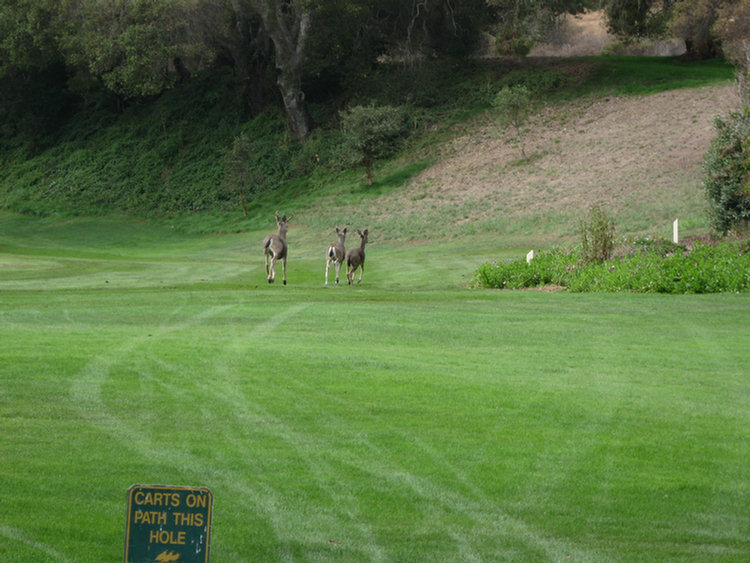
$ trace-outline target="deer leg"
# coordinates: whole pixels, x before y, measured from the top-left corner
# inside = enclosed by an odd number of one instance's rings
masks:
[[[329,268],[331,260],[329,259],[328,258],[326,262],[325,277],[325,285],[328,285],[328,280]]]
[[[335,283],[339,285],[339,281],[340,271],[342,263],[338,261],[334,263],[336,277],[335,278]]]
[[[276,257],[275,255],[271,258],[270,265],[270,269],[268,273],[268,277],[267,279],[268,283],[273,283],[275,280],[275,269]]]
[[[364,269],[364,264],[362,264],[360,269],[360,273],[358,281],[358,283],[360,283],[362,282],[362,278]]]
[[[284,285],[288,284],[287,283],[286,272],[286,266],[287,260],[285,255],[282,259],[283,280]]]

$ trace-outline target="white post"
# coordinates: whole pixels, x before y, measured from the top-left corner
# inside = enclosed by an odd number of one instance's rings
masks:
[[[678,219],[675,219],[673,225],[673,242],[676,244],[680,243],[679,242],[679,223]]]
[[[534,250],[531,250],[527,253],[526,258],[527,264],[530,264],[533,259],[535,256]]]

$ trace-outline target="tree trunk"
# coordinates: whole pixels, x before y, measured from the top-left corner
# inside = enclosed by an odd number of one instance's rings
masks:
[[[267,32],[273,43],[275,62],[278,72],[277,81],[293,134],[300,141],[304,140],[309,134],[312,127],[312,120],[307,107],[301,85],[304,63],[303,50],[308,35],[311,17],[309,12],[298,2],[291,0],[253,0],[253,4],[259,12]]]
[[[271,41],[260,18],[257,10],[253,11],[246,3],[239,0],[232,0],[231,4],[233,9],[234,21],[232,28],[219,43],[228,53],[232,60],[235,71],[242,81],[242,94],[243,110],[246,117],[254,116],[264,110],[268,99],[272,96],[273,88],[272,83],[268,80],[271,57],[273,50]]]
[[[279,76],[278,81],[291,129],[297,140],[302,141],[308,136],[312,127],[312,119],[310,115],[304,99],[304,93],[297,84],[295,76],[287,77],[283,71]]]

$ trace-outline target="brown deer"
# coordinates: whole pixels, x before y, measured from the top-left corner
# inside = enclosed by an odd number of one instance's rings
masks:
[[[361,242],[360,246],[346,253],[347,271],[347,277],[349,285],[353,285],[353,279],[357,268],[361,268],[358,283],[361,283],[365,262],[365,246],[368,241],[368,229],[361,231],[357,228],[357,232],[361,238]]]
[[[333,263],[335,270],[335,283],[339,284],[339,277],[341,266],[346,256],[345,245],[345,238],[348,229],[346,227],[341,230],[337,227],[335,228],[338,238],[338,242],[330,244],[327,250],[326,255],[325,284],[328,285],[329,266]]]
[[[278,259],[282,259],[283,281],[284,286],[287,282],[286,275],[287,251],[286,235],[288,230],[288,223],[293,216],[286,216],[280,217],[277,211],[275,217],[278,228],[277,234],[267,236],[264,241],[265,264],[268,283],[273,283],[275,279],[275,265]]]

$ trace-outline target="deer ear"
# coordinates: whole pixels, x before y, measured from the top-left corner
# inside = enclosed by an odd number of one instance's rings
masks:
[[[365,235],[369,234],[368,233],[368,229],[365,229],[364,232]]]
[[[347,233],[348,229],[345,227],[342,232],[345,234]]]

